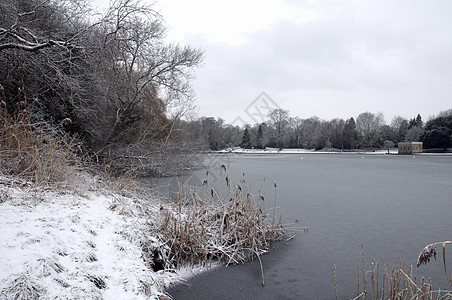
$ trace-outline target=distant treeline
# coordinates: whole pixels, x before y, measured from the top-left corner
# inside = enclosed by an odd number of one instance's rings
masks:
[[[267,147],[318,149],[331,148],[343,150],[384,148],[396,147],[398,142],[411,141],[415,142],[422,141],[425,149],[434,148],[446,149],[452,147],[452,109],[441,112],[435,117],[424,123],[420,114],[408,120],[400,116],[395,116],[389,124],[385,123],[383,114],[367,112],[359,114],[356,118],[324,120],[314,116],[306,119],[302,119],[298,117],[291,117],[287,110],[275,109],[269,113],[267,122],[241,127],[228,124],[219,118],[205,117],[189,122],[185,121],[182,125],[193,139],[203,139],[210,150],[217,150],[240,146],[244,148],[254,148],[261,149]]]

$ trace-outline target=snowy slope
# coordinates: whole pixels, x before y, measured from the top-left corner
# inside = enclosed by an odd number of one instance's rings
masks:
[[[149,220],[149,216],[145,218],[136,212],[133,199],[106,190],[102,192],[89,190],[60,192],[54,189],[37,189],[26,183],[21,183],[5,177],[0,177],[0,299],[24,299],[38,296],[51,299],[97,298],[104,299],[144,299],[165,297],[162,290],[163,286],[182,278],[176,273],[165,271],[154,272],[144,264],[139,238],[143,233],[143,227]]]

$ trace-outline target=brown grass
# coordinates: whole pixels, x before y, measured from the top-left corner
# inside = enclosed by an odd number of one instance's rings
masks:
[[[163,255],[168,264],[175,267],[181,266],[185,261],[193,264],[207,264],[213,259],[217,259],[227,264],[238,264],[257,258],[266,253],[272,242],[280,240],[285,236],[286,232],[282,225],[281,219],[270,218],[260,198],[256,198],[242,185],[232,183],[230,177],[226,177],[226,182],[230,192],[223,198],[211,187],[207,197],[200,189],[182,186],[169,207],[161,207],[162,220],[156,233],[162,241],[167,241],[167,253]],[[207,182],[205,182],[202,189],[209,189]]]
[[[25,178],[38,185],[44,185],[50,183],[60,183],[65,181],[71,176],[77,163],[77,161],[74,151],[75,146],[74,139],[69,138],[46,122],[32,122],[28,112],[28,108],[24,102],[19,102],[16,106],[16,113],[13,115],[6,110],[6,105],[4,101],[0,101],[0,172],[10,175],[17,175]]]

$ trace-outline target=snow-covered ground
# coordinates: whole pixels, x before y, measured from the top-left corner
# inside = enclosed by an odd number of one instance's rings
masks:
[[[140,214],[144,201],[129,195],[121,195],[105,188],[97,188],[96,184],[59,191],[55,188],[37,188],[26,182],[0,175],[0,299],[27,299],[40,296],[46,299],[138,299],[166,298],[162,289],[172,283],[182,280],[193,272],[187,269],[181,271],[165,270],[154,272],[144,261],[139,237],[146,233],[143,229],[151,222],[149,214]],[[158,211],[159,204],[157,199],[146,199],[147,211]],[[146,241],[152,241],[152,237],[147,236]]]
[[[388,149],[380,149],[373,151],[365,151],[343,152],[337,149],[332,149],[328,151],[324,150],[317,151],[313,149],[300,149],[286,148],[280,149],[276,148],[256,149],[246,149],[238,147],[230,148],[218,151],[218,153],[224,153],[247,154],[338,154],[336,153],[347,154],[378,155],[388,154]],[[389,151],[390,154],[397,154],[398,152],[397,148],[391,148]]]

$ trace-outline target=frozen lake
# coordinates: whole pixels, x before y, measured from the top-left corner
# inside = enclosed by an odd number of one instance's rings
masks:
[[[257,193],[262,181],[267,205],[273,207],[274,195],[273,182],[277,182],[277,206],[286,223],[293,223],[296,218],[301,221],[296,225],[309,227],[309,233],[298,232],[295,239],[273,250],[262,258],[265,276],[265,287],[261,286],[260,268],[257,261],[244,265],[223,267],[193,278],[188,283],[171,289],[169,293],[176,299],[335,299],[332,270],[336,265],[336,280],[340,299],[351,299],[357,295],[357,264],[361,262],[361,250],[363,246],[367,268],[378,259],[390,267],[393,263],[415,265],[420,250],[429,243],[452,239],[452,156],[414,156],[338,154],[299,154],[289,155],[279,154],[275,155],[212,155],[205,162],[205,168],[184,175],[186,180],[190,176],[193,184],[199,184],[206,176],[205,170],[209,169],[209,179],[219,191],[225,190],[225,172],[219,167],[224,163],[228,168],[228,173],[236,183],[245,178],[252,192]],[[440,254],[438,260],[414,269],[416,276],[432,277],[435,288],[445,288],[447,283]],[[446,251],[448,261],[452,262],[452,247]]]

